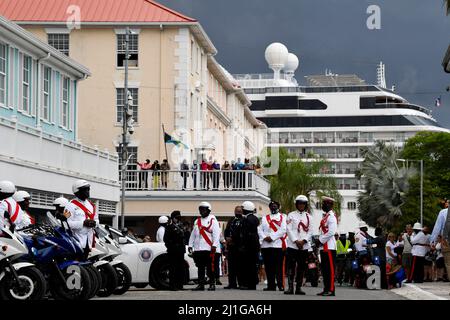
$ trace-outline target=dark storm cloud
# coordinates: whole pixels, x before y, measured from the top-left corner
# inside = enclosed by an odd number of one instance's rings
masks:
[[[376,65],[381,59],[386,65],[386,74],[388,86],[395,84],[398,92],[411,102],[432,108],[434,117],[446,127],[450,129],[450,94],[445,89],[450,83],[450,74],[444,73],[441,63],[446,49],[450,43],[450,17],[445,16],[443,0],[381,0],[377,1],[361,0],[172,0],[159,0],[165,5],[199,20],[219,51],[217,58],[231,73],[260,73],[269,72],[264,57],[264,51],[267,45],[275,41],[284,43],[290,51],[298,55],[300,59],[300,67],[295,76],[301,83],[305,75],[323,73],[327,67],[337,74],[354,73],[372,84],[376,81]],[[381,30],[369,30],[366,26],[366,21],[369,16],[366,12],[369,5],[378,5],[381,9]],[[442,107],[434,107],[434,99],[442,95]]]

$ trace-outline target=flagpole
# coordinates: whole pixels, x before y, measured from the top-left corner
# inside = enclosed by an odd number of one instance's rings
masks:
[[[162,124],[163,136],[164,145],[165,149],[166,158],[169,162],[167,148],[167,143],[165,141],[165,131],[164,124]]]

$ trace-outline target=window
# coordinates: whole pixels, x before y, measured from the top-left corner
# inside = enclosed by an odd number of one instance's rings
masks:
[[[23,58],[23,67],[22,88],[22,94],[23,98],[22,105],[22,110],[26,113],[30,113],[31,109],[30,101],[31,91],[30,83],[31,79],[31,57],[24,55]]]
[[[62,100],[61,121],[61,126],[68,129],[69,127],[69,116],[70,112],[69,97],[70,79],[64,76],[63,81],[63,87]]]
[[[191,40],[191,74],[193,74],[196,67],[195,65],[197,60],[196,61],[195,54],[195,48],[194,41]]]
[[[356,202],[348,202],[347,205],[348,210],[356,210]]]
[[[6,59],[6,45],[0,43],[0,105],[6,105],[6,66],[7,68]]]
[[[124,94],[124,88],[117,88],[116,91],[116,95],[117,117],[117,122],[120,123],[122,122],[123,113],[123,109],[125,104],[125,100],[126,98]],[[138,120],[138,89],[136,88],[130,88],[128,89],[131,94],[133,98],[133,101],[131,106],[129,106],[131,109],[133,113],[133,119],[137,124]]]
[[[138,39],[138,34],[130,34],[129,37],[128,48],[129,46],[129,56],[128,65],[131,67],[138,67],[138,60],[139,50],[138,43],[139,37]],[[117,67],[124,67],[126,58],[126,34],[117,34]]]
[[[50,121],[50,97],[51,79],[52,69],[48,67],[44,67],[43,85],[42,110],[42,119],[47,120],[45,121]]]
[[[54,34],[48,34],[48,44],[58,50],[62,53],[68,56],[69,54],[69,34],[67,33],[56,33]]]

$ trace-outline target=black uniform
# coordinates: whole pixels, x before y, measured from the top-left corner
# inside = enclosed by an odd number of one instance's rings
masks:
[[[170,266],[169,273],[169,281],[171,289],[181,289],[183,288],[185,272],[185,262],[184,258],[185,250],[184,231],[182,227],[181,223],[172,223],[168,225],[167,224],[163,240],[166,246],[169,259]]]
[[[228,268],[229,288],[236,288],[238,284],[241,286],[243,285],[242,268],[238,267],[240,262],[239,259],[239,249],[242,245],[242,237],[241,239],[243,217],[234,217],[229,221],[225,230],[224,235],[225,239],[231,238],[231,242],[227,242],[227,258]]]
[[[239,260],[241,263],[243,271],[242,275],[243,281],[243,286],[249,289],[256,289],[256,285],[259,281],[258,276],[257,262],[258,264],[260,246],[259,241],[259,237],[257,229],[259,225],[259,219],[253,214],[248,214],[242,221],[241,235],[242,241],[242,245],[239,251]]]

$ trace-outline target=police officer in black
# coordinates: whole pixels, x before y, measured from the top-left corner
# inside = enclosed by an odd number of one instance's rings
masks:
[[[243,282],[239,288],[243,290],[256,290],[256,286],[259,281],[258,278],[258,271],[257,266],[259,255],[260,247],[258,231],[259,219],[255,216],[256,210],[255,206],[251,201],[246,201],[242,204],[244,217],[242,224],[241,232],[242,244],[239,250],[239,260],[241,263],[243,271],[242,276]]]
[[[226,242],[227,253],[228,273],[229,284],[223,289],[238,289],[238,284],[242,286],[242,271],[239,267],[239,249],[242,245],[241,232],[243,217],[243,211],[242,206],[236,206],[234,212],[235,216],[229,221],[225,230],[224,235]]]
[[[183,226],[181,222],[181,215],[180,211],[173,211],[171,214],[171,221],[166,227],[164,237],[163,239],[167,250],[170,265],[169,274],[169,278],[170,290],[174,291],[179,290],[183,290],[185,271],[185,263],[184,259],[185,249],[184,233]]]

